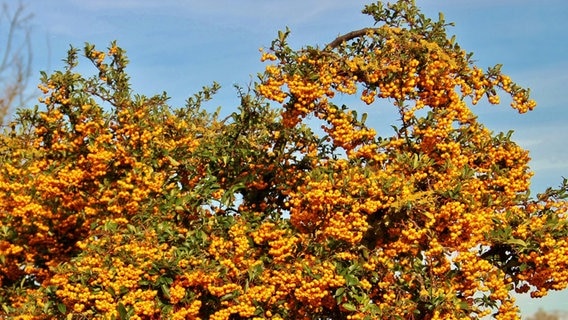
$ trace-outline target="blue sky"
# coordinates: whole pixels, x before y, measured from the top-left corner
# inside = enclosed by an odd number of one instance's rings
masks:
[[[247,85],[263,67],[259,60],[259,47],[268,47],[278,31],[288,26],[292,31],[290,41],[293,46],[325,44],[341,34],[373,24],[372,19],[359,13],[367,1],[346,0],[207,0],[95,0],[88,1],[60,0],[56,1],[24,0],[34,17],[34,72],[60,69],[70,44],[81,48],[86,41],[105,49],[113,39],[126,50],[131,61],[129,68],[134,90],[139,94],[152,95],[165,91],[172,97],[171,104],[179,107],[193,93],[215,80],[225,87],[211,105],[212,109],[220,105],[226,113],[232,112],[239,101],[232,84]],[[488,127],[496,131],[515,130],[514,140],[531,151],[534,192],[542,191],[548,186],[558,186],[562,176],[568,177],[568,126],[563,122],[568,120],[568,109],[565,105],[568,95],[568,0],[417,0],[418,5],[430,16],[437,17],[438,12],[444,12],[447,21],[455,21],[456,27],[450,30],[464,49],[475,52],[474,57],[480,66],[486,67],[500,62],[504,65],[503,70],[520,84],[529,87],[538,105],[536,110],[520,116],[506,104],[499,106],[478,105],[473,109]],[[530,314],[538,308],[567,310],[568,293],[556,293],[538,301],[519,296],[519,303],[526,314]],[[391,119],[388,110],[364,110],[370,113],[370,124],[381,130],[388,130],[379,119]]]

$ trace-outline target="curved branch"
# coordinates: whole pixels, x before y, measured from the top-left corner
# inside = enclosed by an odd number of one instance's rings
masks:
[[[340,36],[333,40],[333,41],[326,45],[325,49],[330,50],[334,49],[341,45],[343,43],[359,37],[362,37],[368,34],[369,32],[378,30],[378,28],[372,28],[369,27],[357,30],[356,30]]]

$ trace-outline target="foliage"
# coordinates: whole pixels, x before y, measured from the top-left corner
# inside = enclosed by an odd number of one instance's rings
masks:
[[[96,69],[95,75],[86,77],[74,71],[80,60],[78,49],[70,49],[65,70],[42,76],[43,107],[19,111],[13,126],[0,137],[0,271],[2,316],[18,318],[185,319],[438,319],[479,318],[490,314],[499,319],[518,319],[518,310],[510,291],[528,292],[536,298],[568,285],[566,209],[566,180],[558,190],[552,188],[534,198],[529,195],[529,153],[510,140],[511,134],[493,133],[480,123],[468,106],[487,96],[490,103],[499,103],[498,92],[512,96],[512,107],[523,113],[535,106],[528,93],[495,67],[483,72],[446,32],[445,20],[432,21],[420,13],[413,1],[402,0],[392,5],[370,4],[363,12],[375,18],[376,26],[345,34],[324,47],[290,48],[286,41],[290,31],[281,32],[261,59],[270,62],[252,89],[239,89],[241,100],[238,110],[225,120],[203,108],[219,86],[204,87],[181,108],[168,107],[166,94],[150,97],[135,95],[129,88],[125,52],[113,42],[106,53],[87,43],[83,52]],[[374,108],[391,103],[400,114],[400,125],[390,134],[378,134],[352,108],[334,103],[337,95],[356,95]],[[321,138],[305,123],[308,117],[321,122],[325,136]]]

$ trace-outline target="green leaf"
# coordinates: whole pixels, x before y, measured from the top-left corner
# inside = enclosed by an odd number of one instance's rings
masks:
[[[57,307],[60,313],[65,314],[66,312],[66,308],[65,304],[61,303],[59,303],[58,302]]]
[[[369,251],[365,248],[363,248],[362,253],[364,259],[367,260],[369,259]]]
[[[353,304],[347,303],[345,303],[341,306],[345,309],[349,311],[353,311],[351,312],[357,311],[356,305],[355,307]]]
[[[462,310],[469,310],[469,305],[468,303],[464,301],[460,301],[458,304],[459,308]]]
[[[118,303],[117,308],[118,314],[119,312],[120,319],[127,319],[129,318],[128,313],[125,307],[122,303]]]
[[[345,277],[346,284],[349,286],[353,286],[358,284],[359,283],[358,279],[354,276],[349,274],[348,273]]]
[[[510,238],[512,239],[506,240],[507,244],[516,245],[523,247],[525,247],[527,246],[526,242],[520,239]]]
[[[170,296],[169,289],[167,285],[163,284],[161,285],[161,289],[165,297],[166,296],[168,299]]]
[[[157,284],[167,285],[171,285],[173,283],[173,279],[164,275],[161,275],[157,280]]]
[[[253,281],[255,279],[262,273],[263,269],[263,265],[262,264],[258,264],[253,267],[253,268],[248,270],[248,273],[249,281]]]
[[[236,291],[226,294],[219,299],[222,301],[224,301],[232,299],[237,295],[237,291]]]
[[[342,297],[344,295],[345,291],[345,287],[341,287],[337,289],[335,293],[335,297]]]
[[[416,154],[415,153],[412,157],[412,167],[413,169],[417,169],[419,166],[419,156]]]
[[[127,229],[132,233],[136,233],[136,227],[130,224],[127,224]]]
[[[162,314],[170,314],[173,310],[173,306],[171,305],[163,305],[161,309],[162,310]]]
[[[123,295],[129,292],[129,289],[128,288],[124,286],[120,286],[119,290],[121,295]]]
[[[53,303],[53,301],[47,301],[44,305],[43,310],[44,314],[47,314]],[[7,313],[8,313],[7,306],[6,308],[3,304],[4,311]]]

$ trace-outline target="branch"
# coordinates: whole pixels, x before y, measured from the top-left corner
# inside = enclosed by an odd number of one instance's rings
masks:
[[[28,82],[31,75],[32,61],[32,47],[30,33],[30,26],[29,22],[33,15],[25,13],[25,6],[20,4],[12,15],[8,5],[4,4],[0,13],[2,18],[6,18],[8,22],[7,28],[6,39],[4,43],[4,47],[0,50],[2,53],[0,59],[0,124],[2,124],[10,109],[15,105],[20,106],[24,104],[30,97],[25,96],[24,92],[28,85]],[[20,31],[25,35],[22,45],[15,45],[14,41],[16,41]]]
[[[8,5],[4,4],[2,8],[2,15],[6,17],[9,21],[8,32],[5,45],[3,49],[4,53],[0,66],[0,70],[8,69],[9,60],[13,54],[17,56],[18,52],[13,53],[12,47],[12,43],[15,38],[15,34],[19,29],[23,29],[27,33],[29,33],[29,21],[33,16],[32,14],[24,15],[25,8],[21,3],[17,8],[13,15],[10,13]]]
[[[326,45],[325,49],[327,50],[331,50],[336,48],[342,44],[343,43],[351,40],[355,38],[362,37],[366,35],[370,32],[380,30],[377,28],[371,28],[367,27],[369,28],[365,28],[358,30],[356,30],[340,36],[328,44]]]

